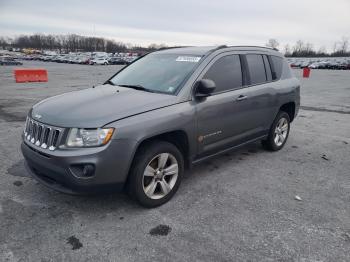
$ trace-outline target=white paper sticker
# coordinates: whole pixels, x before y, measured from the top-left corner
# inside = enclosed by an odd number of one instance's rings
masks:
[[[181,62],[188,62],[197,63],[201,58],[202,57],[190,56],[180,56],[178,57],[177,57],[176,61]]]

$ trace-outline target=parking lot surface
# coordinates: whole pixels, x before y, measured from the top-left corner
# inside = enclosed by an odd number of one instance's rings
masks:
[[[96,66],[33,62],[24,62],[24,67],[43,67],[48,70],[49,82],[17,84],[13,81],[12,66],[0,67],[0,261],[350,261],[350,71],[312,70],[310,79],[302,79],[302,108],[292,126],[288,142],[281,151],[272,153],[263,150],[258,142],[235,151],[219,156],[197,166],[187,173],[178,192],[170,202],[156,209],[143,209],[123,194],[82,197],[65,195],[46,188],[30,178],[24,168],[20,147],[25,117],[30,107],[35,103],[50,96],[78,89],[88,88],[104,81],[121,67],[117,66]],[[301,70],[293,70],[297,76],[301,76]]]

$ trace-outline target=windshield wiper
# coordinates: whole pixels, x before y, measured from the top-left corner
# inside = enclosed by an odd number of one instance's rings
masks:
[[[154,92],[153,90],[149,89],[146,88],[140,85],[136,85],[122,84],[118,84],[118,86],[130,88],[143,91],[150,92]]]

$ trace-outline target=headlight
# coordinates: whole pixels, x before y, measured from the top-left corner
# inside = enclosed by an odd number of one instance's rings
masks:
[[[88,129],[72,128],[69,132],[66,144],[67,147],[95,147],[107,144],[110,140],[113,134],[114,130],[114,128],[106,128]]]

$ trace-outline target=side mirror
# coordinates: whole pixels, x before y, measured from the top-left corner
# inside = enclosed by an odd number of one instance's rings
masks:
[[[195,97],[201,98],[209,96],[214,91],[216,87],[215,82],[209,79],[202,79],[198,81],[197,81],[195,85],[194,92]]]

